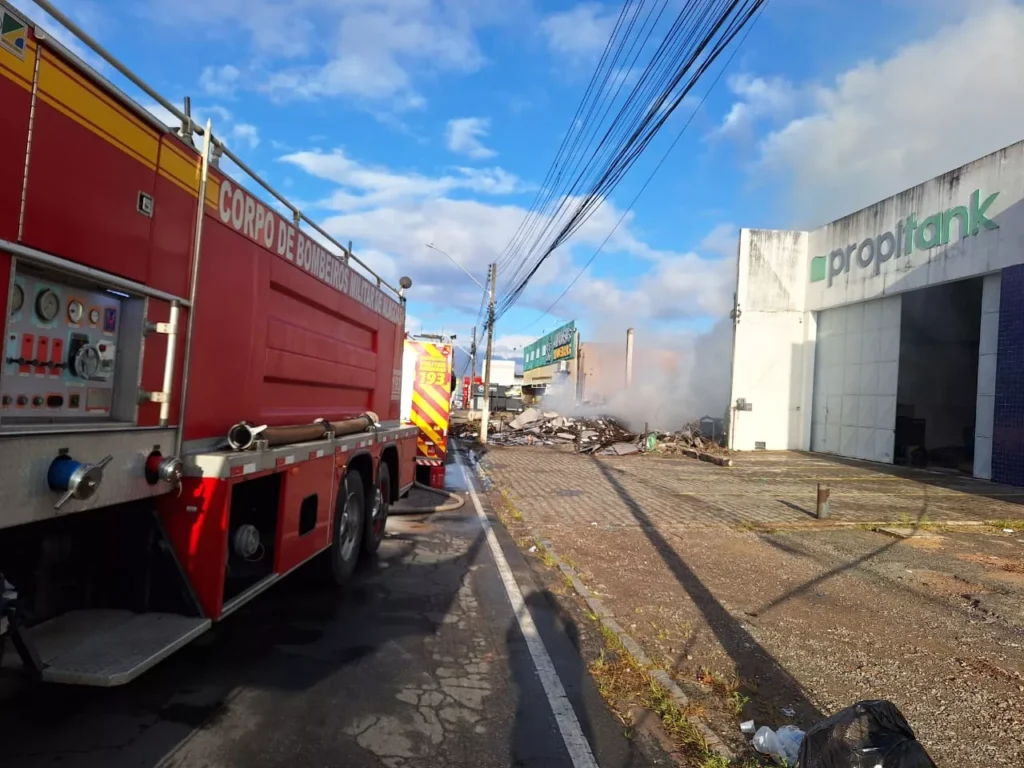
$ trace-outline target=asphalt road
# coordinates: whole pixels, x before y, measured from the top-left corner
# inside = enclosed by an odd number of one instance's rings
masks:
[[[457,512],[392,517],[380,556],[362,566],[354,583],[340,594],[315,587],[299,574],[283,581],[201,639],[127,687],[107,690],[39,686],[0,704],[0,766],[13,768],[59,765],[63,768],[237,768],[386,766],[392,768],[519,766],[630,768],[649,764],[600,699],[573,644],[575,629],[537,588],[527,565],[499,525],[490,539],[472,500]],[[464,482],[459,466],[450,466],[449,486]],[[517,616],[512,607],[517,589],[527,611]]]

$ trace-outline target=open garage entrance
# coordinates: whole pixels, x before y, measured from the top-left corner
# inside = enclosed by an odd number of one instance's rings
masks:
[[[894,454],[894,463],[959,470],[969,474],[973,472],[974,436],[977,407],[977,387],[983,279],[975,278],[911,291],[902,295]]]

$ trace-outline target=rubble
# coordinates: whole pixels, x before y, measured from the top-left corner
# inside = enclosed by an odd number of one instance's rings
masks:
[[[566,417],[552,411],[529,408],[510,420],[492,419],[488,429],[489,441],[496,445],[518,446],[545,445],[574,445],[577,453],[621,456],[639,453],[679,454],[723,466],[731,466],[732,461],[725,455],[729,452],[714,441],[704,437],[695,422],[676,432],[646,431],[642,433],[634,432],[612,417]],[[452,436],[474,438],[479,432],[479,421],[452,427]]]

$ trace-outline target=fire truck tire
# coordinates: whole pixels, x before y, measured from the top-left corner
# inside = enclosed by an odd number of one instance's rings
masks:
[[[363,479],[359,472],[350,470],[346,474],[342,491],[337,501],[332,542],[326,564],[330,581],[339,586],[343,586],[348,583],[357,563],[363,539],[363,531],[365,523],[366,501]]]
[[[382,462],[379,466],[376,493],[372,494],[364,531],[363,550],[366,554],[372,555],[376,553],[383,539],[391,504],[391,487],[390,472],[386,463]]]

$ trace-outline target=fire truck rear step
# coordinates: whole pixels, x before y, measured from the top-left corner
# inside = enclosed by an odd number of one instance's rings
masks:
[[[162,613],[137,614],[126,610],[76,610],[37,625],[26,632],[29,640],[35,647],[43,664],[41,676],[45,682],[104,687],[112,687],[127,683],[208,630],[212,624],[209,619]],[[3,667],[21,668],[21,661],[10,647],[3,660]]]

